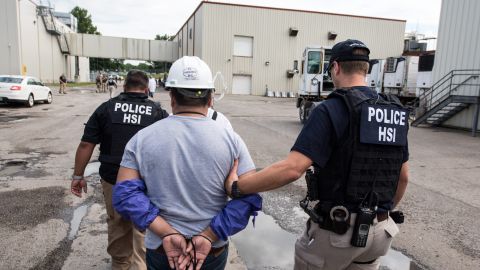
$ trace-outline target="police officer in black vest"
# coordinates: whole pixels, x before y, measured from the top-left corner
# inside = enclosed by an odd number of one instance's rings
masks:
[[[141,129],[168,116],[167,112],[161,108],[160,104],[149,100],[147,95],[148,87],[148,77],[143,71],[133,70],[127,74],[124,86],[124,93],[100,105],[90,118],[86,124],[83,136],[76,152],[74,173],[72,177],[71,192],[78,197],[82,197],[82,190],[87,193],[87,184],[83,176],[86,166],[90,159],[96,144],[100,144],[100,153],[99,160],[102,164],[99,169],[107,213],[108,235],[108,246],[107,251],[112,257],[112,269],[146,269],[144,244],[143,243],[144,235],[135,229],[130,221],[126,221],[112,208],[112,188],[115,183],[126,143]]]
[[[298,179],[306,172],[307,187],[307,196],[299,204],[310,217],[304,235],[296,242],[295,253],[295,269],[379,269],[379,257],[385,255],[390,247],[393,238],[398,232],[398,228],[392,217],[398,222],[402,222],[403,215],[391,211],[397,206],[404,194],[408,181],[408,113],[396,97],[377,93],[366,86],[366,77],[369,67],[369,50],[365,44],[357,40],[347,40],[336,44],[333,48],[328,69],[336,89],[328,98],[314,109],[286,159],[270,166],[255,174],[247,176],[237,181],[234,167],[225,186],[233,197],[275,189]]]

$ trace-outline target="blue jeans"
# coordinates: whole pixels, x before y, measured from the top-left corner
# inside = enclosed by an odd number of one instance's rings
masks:
[[[151,249],[147,249],[146,254],[147,270],[162,270],[171,269],[169,266],[167,257],[165,254],[161,254]],[[228,252],[228,243],[225,250],[216,257],[213,255],[208,255],[205,261],[202,266],[201,270],[224,270],[227,262]]]

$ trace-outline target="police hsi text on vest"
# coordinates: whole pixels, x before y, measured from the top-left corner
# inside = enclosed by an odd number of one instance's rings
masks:
[[[406,112],[392,109],[380,108],[368,107],[368,121],[370,122],[375,121],[379,124],[387,124],[401,126],[406,126]],[[396,142],[396,137],[397,131],[395,127],[388,127],[379,125],[378,134],[378,141],[387,142]]]
[[[126,124],[141,124],[141,116],[144,115],[152,115],[152,106],[135,104],[128,103],[124,103],[116,102],[114,108],[114,112],[120,111],[123,112],[123,123]]]

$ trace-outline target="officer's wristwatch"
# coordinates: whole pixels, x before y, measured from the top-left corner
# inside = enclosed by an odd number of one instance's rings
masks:
[[[84,176],[72,175],[72,180],[80,180],[84,179]]]
[[[231,188],[231,194],[232,198],[239,198],[243,196],[243,195],[239,189],[238,186],[238,181],[236,180],[234,181],[233,182]]]

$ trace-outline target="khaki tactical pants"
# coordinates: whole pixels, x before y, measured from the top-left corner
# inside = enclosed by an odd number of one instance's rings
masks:
[[[375,221],[370,228],[367,244],[365,248],[352,247],[350,243],[356,214],[352,214],[350,229],[343,235],[339,235],[333,232],[319,228],[318,224],[310,221],[310,228],[304,232],[301,238],[297,240],[295,247],[295,270],[338,270],[342,269],[353,270],[376,270],[380,266],[378,258],[386,254],[390,247],[394,236],[399,232],[398,227],[390,217],[382,222]],[[369,262],[374,261],[368,264],[358,264],[353,262]]]
[[[59,93],[62,94],[62,93],[65,94],[66,92],[65,93],[66,87],[66,83],[61,82],[60,85]]]
[[[137,230],[130,221],[126,221],[113,209],[112,200],[112,191],[113,185],[103,180],[101,180],[102,184],[107,214],[108,234],[108,243],[107,252],[112,256],[112,270],[147,270],[145,259],[146,257],[146,250],[144,244],[144,234]]]

